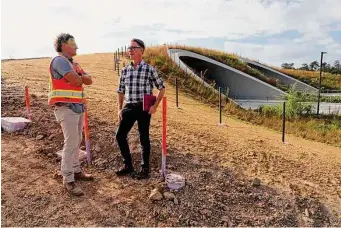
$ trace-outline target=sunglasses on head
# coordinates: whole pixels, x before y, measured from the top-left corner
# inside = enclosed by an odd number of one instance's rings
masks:
[[[141,48],[142,47],[134,46],[130,46],[129,45],[128,50],[133,50]]]

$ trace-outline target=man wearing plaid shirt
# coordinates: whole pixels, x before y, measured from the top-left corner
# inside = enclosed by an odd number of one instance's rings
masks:
[[[144,179],[149,178],[150,169],[149,165],[150,153],[150,145],[149,132],[151,115],[155,113],[159,104],[163,97],[165,92],[165,87],[161,79],[153,67],[143,61],[142,57],[145,47],[143,40],[133,38],[128,48],[129,54],[133,62],[122,69],[119,81],[119,86],[117,90],[118,94],[118,112],[119,124],[116,135],[116,139],[124,161],[124,166],[115,173],[119,176],[122,176],[130,174],[133,178],[140,179]],[[140,172],[135,172],[132,162],[129,146],[127,140],[127,135],[133,126],[136,120],[137,121],[142,149],[142,158],[141,165],[142,167]],[[159,90],[156,101],[149,111],[143,111],[143,98],[145,94],[152,95],[153,88],[154,84],[158,90]],[[123,107],[124,97],[126,105]]]

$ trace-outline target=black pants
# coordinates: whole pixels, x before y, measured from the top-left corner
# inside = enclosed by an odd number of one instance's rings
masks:
[[[122,111],[122,119],[119,124],[116,135],[116,139],[123,158],[124,163],[128,166],[132,166],[132,160],[130,151],[127,139],[128,134],[131,129],[136,121],[138,122],[138,129],[140,137],[140,140],[142,148],[142,156],[141,166],[144,168],[149,168],[150,148],[149,130],[150,126],[151,115],[147,112],[143,111],[143,107],[142,102],[140,103],[130,104],[126,104]]]

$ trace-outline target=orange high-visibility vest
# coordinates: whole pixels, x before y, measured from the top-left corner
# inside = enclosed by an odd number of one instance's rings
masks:
[[[49,88],[48,103],[49,105],[53,105],[58,102],[67,103],[85,103],[85,95],[82,86],[75,86],[70,84],[64,77],[60,79],[54,79],[52,73],[52,63],[55,58],[59,56],[55,56],[50,63],[50,79]],[[84,72],[77,63],[73,63],[73,64],[65,57],[61,55],[60,56],[66,59],[74,71],[78,74],[84,75]]]

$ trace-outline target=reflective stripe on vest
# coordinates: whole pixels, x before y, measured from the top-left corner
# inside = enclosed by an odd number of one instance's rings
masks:
[[[84,93],[82,91],[78,91],[62,90],[54,90],[50,92],[48,96],[50,100],[52,98],[62,97],[83,99],[84,97]]]

